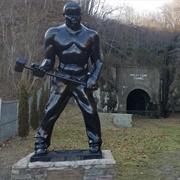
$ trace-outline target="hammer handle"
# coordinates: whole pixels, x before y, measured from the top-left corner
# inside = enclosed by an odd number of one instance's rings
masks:
[[[65,80],[76,83],[81,84],[86,86],[86,83],[78,81],[73,79],[69,79],[56,75],[51,73],[45,72],[45,74],[51,76]]]
[[[69,79],[56,75],[51,73],[45,72],[45,74],[50,76],[58,78],[72,82],[77,83],[83,85],[87,86],[86,85],[86,83],[78,81],[73,79]],[[34,70],[34,68],[27,66],[23,67],[29,70]]]

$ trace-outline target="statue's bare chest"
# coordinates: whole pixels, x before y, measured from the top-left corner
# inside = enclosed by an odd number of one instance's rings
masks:
[[[86,51],[90,48],[91,44],[91,39],[88,33],[87,33],[83,31],[75,33],[68,33],[70,32],[63,30],[65,31],[62,31],[56,34],[56,35],[54,39],[56,48],[59,48],[57,49],[64,51],[62,50],[66,50],[71,49],[72,51],[72,48],[77,48],[82,51]]]

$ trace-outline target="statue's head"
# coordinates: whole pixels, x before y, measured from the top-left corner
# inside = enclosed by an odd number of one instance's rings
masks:
[[[69,2],[67,3],[66,3],[63,9],[63,16],[64,16],[66,21],[66,25],[72,29],[75,29],[79,27],[80,25],[81,18],[82,12],[81,14],[81,9],[78,3],[74,2]]]
[[[81,15],[82,13],[81,12],[81,8],[78,3],[74,2],[69,2],[65,4],[63,10],[63,15]]]

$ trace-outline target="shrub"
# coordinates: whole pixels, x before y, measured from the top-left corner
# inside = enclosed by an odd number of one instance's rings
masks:
[[[31,126],[35,131],[39,126],[39,120],[37,119],[39,119],[37,107],[37,90],[34,90],[32,98],[31,111],[30,118],[30,122]]]
[[[19,103],[18,112],[18,135],[21,137],[27,137],[29,133],[29,110],[28,97],[28,93],[26,88],[25,83],[23,80],[20,85]]]
[[[45,95],[44,86],[42,86],[42,88],[39,102],[39,108],[38,112],[39,116],[39,119],[43,119],[42,118],[44,112],[45,104]]]

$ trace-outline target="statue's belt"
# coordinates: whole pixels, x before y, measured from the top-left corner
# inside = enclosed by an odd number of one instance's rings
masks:
[[[65,64],[61,62],[59,66],[61,68],[59,69],[69,70],[74,71],[72,70],[76,71],[81,70],[79,71],[86,70],[87,70],[88,65],[86,64],[83,66],[82,67],[75,64]]]

